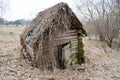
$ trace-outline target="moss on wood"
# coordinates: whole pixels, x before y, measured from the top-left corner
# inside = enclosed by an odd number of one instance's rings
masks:
[[[80,64],[85,62],[84,55],[84,48],[83,50],[84,45],[82,41],[82,37],[81,39],[78,35],[78,52],[76,54],[77,60],[78,62],[76,63]]]

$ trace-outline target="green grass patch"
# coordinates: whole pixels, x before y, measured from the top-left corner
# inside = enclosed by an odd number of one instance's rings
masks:
[[[5,38],[13,38],[18,36],[14,33],[12,32],[11,32],[7,33],[0,33],[0,37]]]
[[[120,43],[120,38],[115,38],[114,37],[113,42]]]

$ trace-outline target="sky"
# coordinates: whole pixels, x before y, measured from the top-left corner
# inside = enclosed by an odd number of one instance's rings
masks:
[[[60,2],[64,2],[68,3],[68,4],[73,10],[74,12],[75,10],[75,5],[73,1],[75,0],[9,0],[9,8],[5,14],[4,13],[3,18],[9,21],[15,20],[18,19],[32,19],[39,13],[37,12],[43,11],[43,10],[48,8]]]

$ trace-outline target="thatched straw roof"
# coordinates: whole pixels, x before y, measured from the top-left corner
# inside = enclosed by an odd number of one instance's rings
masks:
[[[69,33],[74,32],[75,32],[81,36],[85,36],[86,35],[86,31],[83,28],[81,23],[76,16],[69,7],[66,3],[58,3],[58,4],[39,13],[36,17],[30,24],[31,25],[27,26],[21,35],[21,39],[22,51],[26,50],[25,51],[25,54],[26,52],[28,56],[29,55],[33,65],[34,65],[41,68],[51,68],[55,67],[60,68],[62,64],[58,58],[62,58],[57,56],[61,56],[58,49],[60,48],[57,46],[67,42],[71,40],[71,38],[67,38],[64,36],[70,36],[75,35],[74,33],[69,35]]]

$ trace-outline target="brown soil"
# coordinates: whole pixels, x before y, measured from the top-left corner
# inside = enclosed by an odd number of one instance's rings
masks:
[[[66,70],[60,70],[56,69],[52,72],[48,71],[42,71],[36,68],[32,68],[29,64],[26,64],[26,61],[20,58],[19,52],[20,50],[19,35],[23,29],[23,27],[19,28],[13,27],[7,28],[9,27],[4,27],[0,28],[0,80],[120,80],[120,52],[118,48],[118,50],[114,50],[107,47],[105,48],[100,47],[102,46],[98,46],[98,42],[96,41],[90,41],[86,38],[85,37],[84,42],[85,48],[84,46],[86,59],[86,64],[80,65],[82,66],[78,65],[74,66]]]

